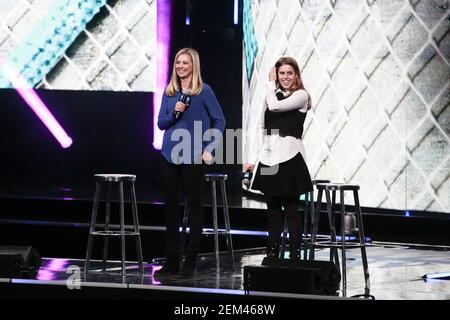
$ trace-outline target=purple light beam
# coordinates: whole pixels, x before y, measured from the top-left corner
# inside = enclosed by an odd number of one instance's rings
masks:
[[[67,148],[72,145],[73,141],[54,117],[34,90],[14,67],[5,62],[2,65],[2,69],[4,73],[9,79],[19,94],[44,124],[53,135],[63,148]]]
[[[159,0],[157,3],[157,38],[156,61],[156,86],[153,99],[153,148],[160,150],[162,146],[163,132],[157,126],[157,120],[160,108],[160,105],[163,93],[167,84],[168,74],[168,62],[170,46],[171,30],[171,0]]]

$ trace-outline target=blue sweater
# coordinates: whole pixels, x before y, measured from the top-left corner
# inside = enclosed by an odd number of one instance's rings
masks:
[[[210,86],[204,83],[202,91],[197,96],[192,96],[190,105],[177,120],[173,113],[175,106],[181,95],[180,91],[175,96],[168,96],[164,93],[158,118],[158,126],[161,130],[165,130],[163,140],[161,153],[168,162],[178,164],[183,163],[187,164],[196,163],[201,163],[201,157],[204,150],[214,154],[214,149],[219,144],[225,128],[225,121],[223,113],[213,91]],[[210,137],[204,137],[205,131],[211,128],[215,128],[218,130]],[[220,132],[220,137],[215,136]]]

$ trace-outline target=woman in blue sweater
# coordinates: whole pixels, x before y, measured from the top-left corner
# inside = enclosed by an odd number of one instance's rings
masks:
[[[196,260],[202,232],[204,217],[201,204],[204,164],[209,164],[213,162],[214,149],[218,146],[225,128],[225,119],[220,106],[211,87],[202,81],[199,56],[197,51],[191,48],[183,48],[176,53],[171,78],[163,96],[158,121],[158,127],[164,131],[161,166],[162,188],[165,205],[166,231],[166,259],[163,267],[155,274],[166,275],[180,273],[186,276],[192,275],[196,267]],[[185,194],[190,213],[190,227],[189,240],[185,253],[185,260],[180,271],[180,254],[178,246],[179,238],[179,203],[178,192],[180,187]],[[214,137],[207,138],[208,134]]]

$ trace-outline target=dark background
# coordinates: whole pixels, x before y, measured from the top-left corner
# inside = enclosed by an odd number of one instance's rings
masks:
[[[0,94],[0,185],[4,186],[25,184],[29,187],[40,184],[67,185],[91,184],[93,173],[132,173],[137,175],[140,182],[147,183],[159,183],[159,151],[153,148],[153,94],[140,92],[37,90],[38,94],[69,135],[74,141],[74,145],[64,150],[14,89],[1,89]],[[213,89],[224,112],[228,128],[241,128],[242,116],[242,90],[241,81],[242,59],[242,30],[241,18],[238,25],[233,24],[233,1],[173,1],[172,28],[172,36],[169,75],[175,54],[181,47],[193,47],[199,51],[203,78]],[[228,173],[232,182],[238,183],[240,165],[213,165],[208,170]],[[191,25],[184,24],[187,12],[191,17]]]

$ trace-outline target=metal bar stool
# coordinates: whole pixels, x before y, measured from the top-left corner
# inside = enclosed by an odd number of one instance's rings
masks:
[[[230,262],[230,266],[234,272],[235,263],[231,233],[231,230],[225,182],[227,179],[227,174],[205,174],[204,177],[207,182],[211,182],[212,211],[213,217],[213,230],[203,230],[203,234],[214,234],[214,244],[216,263],[216,269],[219,271],[220,267],[219,250],[220,252],[218,235],[220,234],[225,236]],[[216,182],[219,182],[222,200],[225,229],[220,230],[218,227],[217,202],[216,187]],[[182,230],[180,240],[180,251],[183,253],[186,239],[186,233],[189,217],[189,210],[186,202],[185,206],[182,224]]]
[[[94,236],[104,236],[103,257],[103,271],[106,271],[108,244],[108,238],[111,236],[119,236],[121,239],[121,253],[122,275],[123,280],[125,280],[126,274],[126,269],[125,264],[126,260],[125,251],[125,236],[131,236],[135,237],[139,267],[140,272],[144,274],[141,240],[139,226],[135,188],[134,183],[136,179],[136,175],[120,174],[96,174],[94,178],[96,182],[96,187],[92,212],[86,255],[84,270],[85,280],[88,273],[94,238]],[[113,183],[118,183],[120,214],[120,230],[110,230],[111,189]],[[133,225],[133,231],[125,231],[124,189],[124,182],[129,183],[131,195],[131,201]],[[102,190],[102,183],[107,183],[108,187],[106,202],[106,209],[104,230],[96,230],[98,207]]]
[[[330,229],[330,241],[317,241],[317,236],[320,214],[320,205],[316,206],[312,236],[312,252],[317,247],[321,247],[330,248],[330,261],[335,260],[336,266],[340,266],[337,252],[337,248],[341,249],[342,261],[342,270],[341,274],[343,286],[343,295],[346,296],[347,283],[346,276],[346,248],[360,248],[361,252],[362,261],[365,284],[365,293],[361,296],[370,297],[370,282],[365,239],[362,216],[359,200],[358,191],[360,189],[359,185],[354,185],[342,183],[318,183],[316,186],[318,190],[318,204],[321,203],[323,191],[325,192],[327,207],[327,212]],[[344,195],[345,191],[351,191],[353,195],[358,229],[359,243],[348,243],[346,240],[346,221],[345,200]],[[336,192],[339,190],[341,227],[340,234],[340,240],[337,242],[337,237],[335,223],[335,214]]]
[[[311,231],[314,221],[315,204],[314,203],[314,186],[319,183],[329,183],[330,180],[315,179],[317,180],[312,180],[313,190],[305,194],[304,220],[303,241],[310,240],[311,235]],[[284,227],[281,240],[281,245],[279,257],[284,259],[286,248],[286,244],[288,236],[288,225],[286,215],[284,215]],[[307,253],[308,247],[307,242],[304,248],[304,259],[308,258],[307,257]]]

